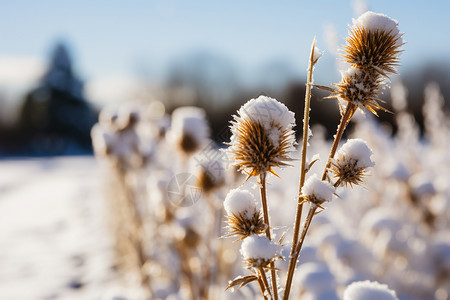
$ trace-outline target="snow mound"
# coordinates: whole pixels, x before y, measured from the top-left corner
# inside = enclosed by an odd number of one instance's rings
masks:
[[[343,300],[398,300],[395,292],[389,289],[387,285],[381,284],[377,282],[365,281],[361,281],[359,282],[355,282],[349,285],[346,289],[344,293]]]
[[[241,246],[241,253],[245,259],[265,259],[270,260],[277,256],[281,250],[280,246],[275,244],[266,237],[264,236],[260,236],[252,235],[252,236],[245,238]]]
[[[246,219],[251,219],[256,208],[255,197],[247,190],[238,188],[230,191],[227,195],[224,202],[224,207],[228,215],[233,215],[239,216],[239,213],[248,218]]]

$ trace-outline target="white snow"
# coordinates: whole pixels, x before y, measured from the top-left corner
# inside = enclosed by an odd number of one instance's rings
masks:
[[[390,35],[395,36],[400,35],[400,32],[398,28],[398,21],[387,16],[387,15],[379,13],[375,13],[371,11],[368,11],[363,14],[357,19],[353,19],[353,24],[360,27],[364,27],[366,30],[373,31],[383,31],[390,32]],[[397,44],[402,44],[403,42],[402,38],[399,38]]]
[[[307,179],[302,189],[302,193],[305,195],[314,196],[318,199],[322,201],[331,201],[334,192],[334,188],[333,187],[330,183],[320,180],[317,174],[313,175]]]
[[[279,145],[279,141],[281,134],[281,132],[287,129],[291,129],[295,124],[295,115],[282,103],[273,98],[265,96],[259,96],[258,98],[250,100],[241,107],[238,111],[239,117],[246,120],[261,123],[264,127],[273,143],[275,146]]]
[[[0,161],[0,240],[0,298],[17,300],[38,299],[102,299],[113,277],[110,267],[113,263],[110,238],[105,219],[105,207],[99,190],[101,178],[97,168],[97,163],[93,157],[56,158],[13,160],[4,160]],[[83,285],[77,288],[78,283]]]
[[[313,61],[316,62],[318,61],[323,54],[324,52],[320,50],[316,45],[314,48],[314,50]]]
[[[256,208],[256,204],[254,196],[247,190],[238,188],[230,191],[227,195],[224,202],[224,207],[228,215],[232,215],[233,214],[237,216],[240,214],[247,217],[247,219],[251,219],[253,215]]]
[[[336,159],[343,161],[353,160],[357,161],[356,168],[365,168],[372,167],[376,164],[371,160],[372,151],[364,140],[360,139],[349,139],[339,150],[336,155]]]
[[[359,282],[355,282],[347,287],[344,293],[343,300],[398,300],[395,292],[389,289],[387,285],[381,284],[377,282],[365,281],[361,281]]]
[[[296,275],[296,280],[302,287],[304,289],[315,294],[320,294],[327,291],[334,291],[335,287],[335,279],[326,265],[319,263],[303,263],[298,268],[298,272]]]
[[[258,258],[270,260],[274,258],[279,254],[281,250],[280,246],[275,244],[271,241],[265,236],[252,235],[244,239],[242,243],[240,252],[245,259],[260,259]]]

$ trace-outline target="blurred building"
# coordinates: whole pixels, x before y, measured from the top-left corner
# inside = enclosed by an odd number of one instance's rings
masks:
[[[64,43],[58,43],[54,49],[48,69],[41,79],[38,87],[32,90],[26,95],[19,119],[17,142],[10,150],[16,152],[11,154],[50,155],[78,154],[91,152],[90,130],[96,120],[96,114],[83,96],[83,83],[74,73],[69,53]]]

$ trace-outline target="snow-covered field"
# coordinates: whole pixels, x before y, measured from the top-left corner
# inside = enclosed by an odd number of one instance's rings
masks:
[[[97,163],[93,157],[69,157],[65,158],[50,158],[10,160],[0,160],[0,299],[16,300],[41,299],[100,299],[105,293],[105,287],[112,281],[110,244],[105,225],[103,203],[99,186],[99,173]]]

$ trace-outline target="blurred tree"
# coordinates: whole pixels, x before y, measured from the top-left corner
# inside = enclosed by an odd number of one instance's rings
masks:
[[[91,152],[90,130],[96,120],[96,115],[83,96],[83,84],[74,74],[70,57],[66,46],[62,43],[58,43],[53,52],[51,62],[48,70],[44,75],[39,86],[27,94],[23,106],[20,117],[20,130],[29,140],[26,146],[30,147],[28,151],[34,154],[69,154]]]

